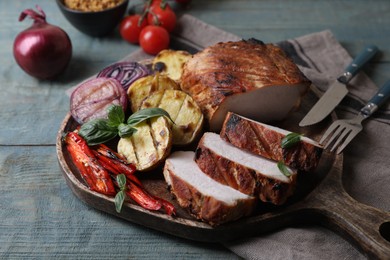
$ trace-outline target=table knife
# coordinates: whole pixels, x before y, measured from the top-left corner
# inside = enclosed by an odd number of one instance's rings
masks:
[[[321,121],[335,109],[335,108],[348,93],[347,84],[360,70],[370,59],[374,57],[378,50],[377,46],[371,45],[367,45],[364,49],[347,67],[342,75],[336,79],[328,89],[311,109],[305,117],[300,121],[299,125],[301,127],[315,124]]]

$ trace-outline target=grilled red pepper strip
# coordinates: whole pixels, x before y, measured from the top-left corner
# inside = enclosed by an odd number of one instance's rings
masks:
[[[66,134],[64,140],[67,145],[66,147],[70,154],[75,165],[80,171],[81,175],[88,185],[91,190],[107,195],[112,196],[116,194],[115,190],[114,185],[106,169],[103,168],[98,162],[93,153],[90,149],[87,144],[76,132],[71,132]]]
[[[127,161],[124,157],[114,151],[105,145],[103,144],[99,144],[96,149],[99,153],[117,162],[118,167],[120,167],[121,171],[121,172],[125,172],[129,174],[133,174],[136,170],[136,167],[132,164],[128,162]]]
[[[104,167],[109,171],[116,175],[123,173],[130,182],[133,182],[127,186],[128,190],[127,193],[132,199],[145,208],[153,210],[157,210],[163,207],[165,211],[168,215],[175,215],[176,213],[174,206],[169,202],[158,197],[147,194],[138,178],[134,175],[135,167],[131,164],[127,162],[119,155],[106,146],[104,145],[99,145],[94,152],[96,157],[102,165]],[[157,204],[158,201],[161,205],[159,207]],[[153,199],[157,201],[151,201],[150,199]],[[128,189],[132,189],[131,191]],[[135,183],[136,185],[132,184]]]
[[[142,207],[146,209],[153,210],[158,210],[162,207],[162,203],[159,200],[155,199],[144,191],[143,189],[139,187],[135,184],[131,182],[127,182],[127,186],[126,193],[128,196]]]
[[[142,184],[136,176],[128,171],[121,171],[122,167],[121,167],[117,164],[121,164],[119,162],[104,156],[105,155],[103,155],[96,151],[93,151],[95,156],[101,165],[110,172],[116,176],[116,175],[121,174],[123,173],[126,177],[129,180],[136,183],[140,186],[142,187]]]
[[[176,210],[174,206],[174,205],[167,201],[161,198],[154,196],[152,196],[156,199],[160,201],[167,215],[172,216],[172,215],[176,215]]]

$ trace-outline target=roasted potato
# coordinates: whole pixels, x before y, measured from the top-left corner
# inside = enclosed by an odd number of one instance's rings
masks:
[[[165,75],[178,82],[180,80],[183,68],[186,61],[192,57],[192,55],[185,51],[178,51],[167,49],[169,50],[164,50],[159,53],[153,60],[153,69]]]
[[[128,162],[134,164],[139,172],[151,170],[159,165],[170,154],[173,136],[171,127],[172,123],[166,117],[156,117],[143,122],[136,126],[137,130],[132,136],[120,139],[117,146],[118,152],[126,158]]]
[[[131,84],[127,92],[128,98],[130,102],[131,109],[133,113],[139,110],[141,103],[146,97],[150,96],[153,92],[166,89],[180,89],[179,85],[175,81],[164,75],[157,74],[144,77],[137,80]]]
[[[204,118],[200,109],[193,99],[183,91],[177,90],[161,90],[154,93],[143,101],[141,105],[141,109],[152,107],[158,107],[167,111],[174,122],[172,127],[173,137],[173,145],[187,145],[194,141],[201,132],[202,130]]]

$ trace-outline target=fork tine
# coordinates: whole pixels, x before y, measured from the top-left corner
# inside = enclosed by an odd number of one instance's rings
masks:
[[[340,125],[337,125],[337,126],[334,131],[331,135],[329,139],[326,143],[324,147],[324,149],[327,149],[334,141],[340,134],[344,129],[344,127]]]
[[[336,142],[335,142],[330,151],[333,152],[345,138],[350,132],[351,134],[352,129],[346,128],[343,129],[343,130],[337,138]]]
[[[336,153],[339,154],[344,150],[344,149],[351,141],[361,130],[354,130],[356,131],[351,131],[350,133],[341,146],[338,147],[340,148],[338,148]]]
[[[340,126],[338,121],[336,121],[332,123],[323,135],[319,142],[322,145],[324,142],[336,128]]]
[[[344,126],[339,125],[338,129],[337,127],[333,134],[328,141],[324,148],[327,149],[328,149],[328,148],[338,137],[344,130],[345,129]]]

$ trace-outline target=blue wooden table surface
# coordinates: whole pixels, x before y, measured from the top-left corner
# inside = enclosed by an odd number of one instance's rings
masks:
[[[97,72],[107,65],[121,59],[139,48],[122,41],[117,32],[105,38],[92,38],[79,32],[64,18],[53,0],[38,0],[32,1],[14,0],[0,2],[0,147],[0,258],[82,258],[173,259],[235,259],[239,257],[221,245],[195,242],[178,238],[123,221],[93,209],[77,199],[66,184],[57,162],[55,142],[58,129],[69,108],[69,100],[65,90]],[[302,0],[194,0],[184,11],[208,23],[245,38],[255,37],[266,42],[276,42],[327,29],[331,31],[352,56],[369,43],[377,45],[382,53],[364,70],[378,86],[387,80],[390,70],[390,0],[367,1],[363,0],[320,1]],[[48,21],[63,28],[69,35],[73,44],[73,57],[66,72],[54,81],[40,81],[25,74],[15,62],[12,52],[13,41],[18,33],[30,25],[30,21],[18,22],[19,13],[26,8],[32,8],[36,3],[46,11]],[[345,243],[346,250],[353,246]],[[130,1],[131,6],[136,1]]]

